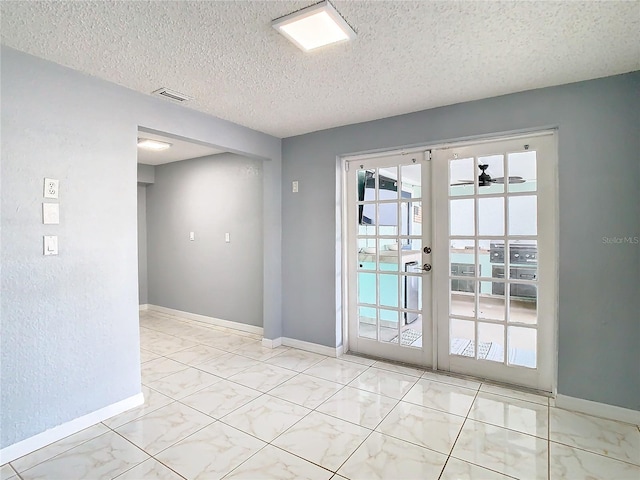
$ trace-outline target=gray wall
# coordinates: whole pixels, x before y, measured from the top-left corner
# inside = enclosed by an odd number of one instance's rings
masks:
[[[155,173],[155,168],[153,165],[139,164],[137,166],[137,177],[138,183],[147,184],[154,183]]]
[[[138,215],[137,219],[138,225],[138,292],[139,304],[143,305],[148,303],[147,240],[146,207],[146,186],[154,183],[155,177],[155,168],[153,165],[137,164],[137,179],[138,183],[137,196],[137,209]]]
[[[1,403],[0,444],[2,448],[136,394],[140,392],[138,316],[136,189],[136,137],[140,126],[193,139],[256,158],[272,160],[264,162],[265,193],[262,205],[265,218],[270,218],[269,235],[265,235],[263,263],[271,281],[268,295],[277,295],[280,290],[280,139],[105,82],[2,46],[2,55],[1,258],[2,267],[0,399]],[[60,178],[61,225],[44,227],[41,223],[43,177]],[[280,332],[280,296],[274,296],[263,312],[266,332]],[[42,256],[42,236],[45,232],[59,235],[60,256]]]
[[[342,306],[340,298],[339,217],[340,192],[336,156],[359,151],[382,149],[552,126],[559,126],[559,341],[558,390],[561,394],[640,410],[640,245],[627,243],[612,245],[603,242],[603,237],[640,236],[640,95],[640,73],[629,74],[563,86],[532,91],[446,107],[283,139],[283,335],[332,347],[341,344],[339,321]],[[300,181],[300,193],[291,194],[291,180]]]
[[[138,183],[137,190],[137,209],[138,243],[138,300],[140,305],[148,304],[148,285],[147,262],[147,233],[146,210],[146,185]]]
[[[262,247],[263,243],[263,216],[261,206],[263,195],[261,161],[231,154],[220,154],[212,156],[166,164],[156,167],[155,183],[147,187],[148,263],[149,275],[149,303],[175,309],[262,327],[263,291]],[[225,242],[225,232],[230,232],[230,243]],[[195,241],[189,241],[189,234],[195,232]]]

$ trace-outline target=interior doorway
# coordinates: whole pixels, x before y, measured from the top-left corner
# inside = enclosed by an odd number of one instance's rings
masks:
[[[142,243],[145,236],[140,232],[140,260],[146,257],[147,267],[146,283],[141,268],[140,281],[141,303],[151,309],[177,315],[189,315],[202,321],[229,326],[259,334],[263,333],[264,301],[263,245],[264,240],[263,205],[264,160],[228,152],[207,144],[165,133],[139,130],[138,171],[139,209],[146,205],[145,213],[139,211],[139,229],[146,228],[146,245]],[[153,140],[152,150],[145,150],[140,143]],[[145,285],[148,292],[146,303],[142,300]]]
[[[139,304],[145,306],[149,304],[148,293],[148,251],[147,218],[147,189],[155,183],[155,170],[158,166],[180,161],[185,161],[196,158],[223,153],[222,149],[166,133],[140,128],[137,137],[137,185],[138,241],[138,270]]]

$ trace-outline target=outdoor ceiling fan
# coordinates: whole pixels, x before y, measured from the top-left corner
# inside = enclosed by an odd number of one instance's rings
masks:
[[[477,166],[480,168],[481,172],[478,178],[478,185],[481,187],[485,186],[489,186],[494,183],[501,184],[505,184],[505,177],[500,177],[492,178],[485,170],[490,166],[486,164],[481,164]],[[519,176],[508,176],[508,183],[524,183],[526,180]],[[473,185],[475,180],[461,180],[456,183],[451,184],[451,186],[466,185]]]

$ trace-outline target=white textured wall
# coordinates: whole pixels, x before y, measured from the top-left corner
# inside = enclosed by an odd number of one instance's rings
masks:
[[[180,135],[255,157],[274,160],[263,162],[271,183],[265,186],[270,200],[261,205],[274,233],[265,236],[265,270],[270,270],[270,290],[278,293],[263,312],[266,330],[280,331],[280,270],[280,140],[149,96],[142,95],[16,51],[2,47],[1,256],[1,396],[0,449],[140,392],[139,355],[136,208],[136,139],[139,126]],[[61,225],[44,227],[40,219],[44,176],[60,179]],[[61,255],[47,258],[42,255],[42,234],[58,234]]]
[[[2,406],[1,443],[3,447],[139,393],[140,387],[138,326],[136,321],[137,293],[136,174],[136,144],[131,141],[122,141],[130,136],[132,123],[120,119],[109,88],[102,85],[89,87],[85,78],[43,70],[43,64],[2,50],[2,292]],[[43,177],[60,179],[60,225],[42,225]],[[58,235],[59,256],[43,256],[43,234]]]

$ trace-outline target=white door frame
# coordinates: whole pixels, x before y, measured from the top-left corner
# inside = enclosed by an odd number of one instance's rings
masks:
[[[439,337],[437,369],[467,374],[548,392],[555,392],[557,364],[557,275],[558,221],[557,194],[557,144],[555,131],[545,131],[528,137],[513,139],[500,139],[479,144],[454,145],[433,150],[434,176],[440,179],[434,187],[436,199],[435,220],[441,226],[436,232],[434,261],[440,266],[436,269],[437,299],[437,327],[441,332]],[[537,188],[533,193],[537,198],[537,240],[538,250],[537,273],[540,280],[537,284],[537,365],[535,369],[508,365],[501,363],[449,354],[449,181],[441,181],[449,178],[449,159],[462,158],[525,150],[537,150]],[[504,348],[505,362],[508,355],[506,326],[503,331],[505,336]],[[470,194],[474,198],[484,198],[479,194]],[[482,277],[493,276],[482,272]],[[478,238],[477,231],[472,237]],[[526,192],[518,195],[530,195]]]
[[[442,143],[434,143],[408,148],[338,156],[337,161],[340,170],[341,210],[341,285],[342,301],[341,318],[343,349],[346,353],[349,348],[349,296],[347,279],[348,275],[348,231],[347,171],[346,166],[348,161],[395,155],[438,150],[447,147],[462,147],[500,141],[532,138],[536,136],[554,134],[554,149],[552,163],[545,165],[553,172],[554,182],[545,187],[545,195],[550,195],[554,202],[547,214],[552,216],[553,231],[550,240],[553,244],[554,261],[548,272],[555,281],[555,290],[552,296],[553,319],[551,347],[549,349],[552,353],[550,372],[551,394],[557,393],[557,375],[558,355],[557,340],[558,322],[557,313],[558,295],[557,291],[558,273],[557,259],[558,249],[558,176],[557,128],[546,128],[522,131]],[[440,322],[436,321],[443,307],[435,288],[436,280],[434,284],[434,294],[432,298],[433,320],[433,338],[435,343],[439,337]],[[433,247],[434,252],[441,252],[433,257],[433,267],[436,272],[442,270],[437,262],[443,262],[442,251],[443,246],[439,244],[436,225],[436,214],[432,215]],[[447,367],[438,363],[437,348],[433,348],[432,365],[434,371]],[[432,191],[435,197],[436,175],[432,174]],[[448,270],[448,258],[444,258],[444,268]],[[433,197],[434,209],[438,208]],[[544,390],[550,390],[546,386]]]
[[[356,285],[358,257],[358,235],[355,229],[357,221],[353,208],[357,203],[355,184],[357,173],[366,162],[364,169],[416,165],[420,165],[421,179],[421,194],[413,199],[408,198],[403,201],[400,195],[396,200],[375,200],[368,203],[394,204],[401,205],[407,201],[407,209],[412,203],[420,202],[423,212],[428,212],[419,234],[403,235],[401,231],[391,235],[381,233],[377,228],[374,237],[366,237],[375,241],[394,238],[412,238],[421,245],[412,253],[405,250],[402,256],[408,255],[421,266],[425,263],[430,263],[432,255],[423,252],[422,246],[431,246],[431,228],[432,197],[430,189],[431,181],[430,174],[431,168],[429,155],[422,149],[406,156],[399,154],[378,155],[373,157],[353,159],[345,159],[343,173],[343,208],[343,229],[344,235],[343,248],[343,289],[346,308],[343,309],[346,315],[345,333],[343,343],[345,350],[356,347],[362,353],[389,358],[394,360],[430,366],[433,358],[432,352],[433,346],[431,310],[425,315],[424,306],[432,302],[432,272],[428,271],[421,274],[416,271],[408,272],[407,279],[420,277],[422,286],[421,295],[423,306],[423,312],[420,318],[422,333],[422,347],[413,347],[403,346],[399,339],[397,344],[360,337],[349,338],[349,332],[353,335],[356,330],[349,329],[350,308],[354,309],[351,313],[355,312],[356,302],[350,307],[349,299],[357,298]],[[389,309],[399,311],[399,322],[401,322],[403,307],[399,304]],[[384,258],[379,249],[373,255],[374,259]],[[401,270],[395,273],[400,281],[405,277]],[[402,264],[399,250],[398,255],[398,266]],[[399,176],[397,180],[399,186],[404,179]],[[380,270],[380,265],[376,263],[376,270]],[[353,279],[352,283],[347,282],[349,278]],[[353,183],[349,189],[348,181]],[[392,270],[387,274],[394,275]],[[382,305],[383,309],[390,308]],[[399,168],[397,174],[402,173]]]

